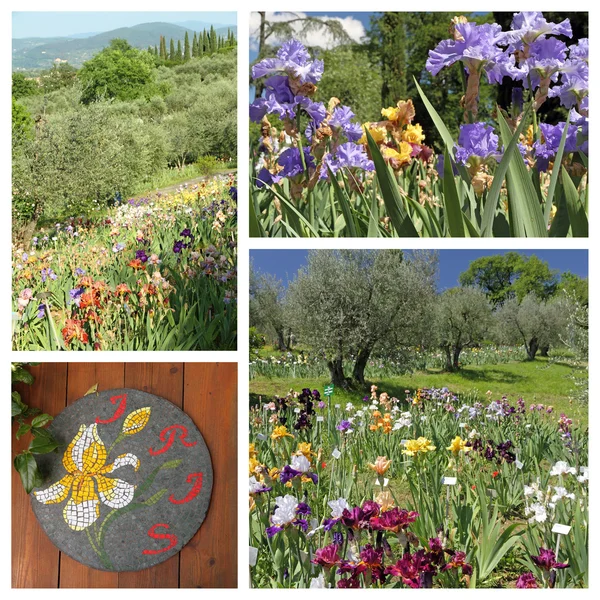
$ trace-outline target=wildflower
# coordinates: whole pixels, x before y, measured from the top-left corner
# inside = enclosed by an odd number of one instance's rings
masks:
[[[582,466],[581,468],[580,466],[580,471],[581,475],[577,476],[577,481],[580,483],[584,483],[588,481],[589,481],[589,468],[586,466]]]
[[[298,526],[305,531],[308,527],[306,520],[301,518],[308,508],[304,503],[299,503],[295,496],[287,495],[283,497],[280,496],[276,498],[276,503],[274,512],[270,518],[271,526],[265,529],[269,539],[290,525]]]
[[[540,568],[544,570],[549,572],[553,569],[561,569],[568,568],[569,565],[566,563],[560,563],[556,561],[556,556],[553,550],[540,547],[539,555],[535,556],[531,556],[531,560]]]
[[[416,512],[395,507],[386,511],[371,519],[370,523],[374,530],[378,530],[391,531],[397,533],[415,521],[420,514]]]
[[[422,453],[424,454],[428,452],[436,449],[436,447],[431,444],[431,441],[424,437],[419,437],[418,439],[406,440],[404,443],[405,448],[402,453],[409,456],[414,456]]]
[[[521,574],[517,580],[516,584],[516,588],[525,589],[531,589],[539,587],[536,580],[534,575],[530,572],[526,572]]]
[[[381,114],[389,121],[393,122],[396,126],[401,127],[405,125],[410,125],[415,116],[415,111],[413,103],[411,99],[406,101],[400,100],[395,107],[391,107],[382,109]],[[420,125],[416,127],[420,127]]]
[[[268,487],[265,483],[258,481],[255,476],[249,477],[249,494],[254,495],[259,494],[271,491],[273,487]]]
[[[559,461],[555,463],[550,472],[550,476],[558,475],[562,476],[563,475],[571,474],[575,475],[577,470],[573,467],[571,467],[564,461]]]
[[[402,133],[402,140],[411,144],[421,144],[425,140],[425,136],[422,129],[422,127],[419,123],[414,125],[408,124]]]
[[[62,330],[62,335],[65,342],[69,345],[73,340],[77,340],[84,344],[88,343],[88,335],[83,328],[83,321],[76,319],[67,319],[65,322],[65,326]]]
[[[284,424],[275,428],[274,429],[271,435],[271,439],[275,440],[279,440],[285,437],[289,437],[293,439],[294,437],[291,433],[290,434]]]
[[[392,461],[387,459],[385,456],[378,456],[375,463],[368,463],[369,468],[375,471],[379,476],[383,476],[388,470],[390,466]]]
[[[455,146],[455,154],[457,162],[464,165],[473,164],[477,167],[483,162],[492,159],[496,161],[500,160],[501,155],[498,151],[498,147],[499,139],[491,126],[481,122],[469,124],[461,125],[458,142]]]
[[[528,520],[530,524],[536,522],[542,523],[546,521],[548,517],[545,505],[539,502],[536,502],[526,507],[525,512],[525,516],[531,515]]]
[[[558,486],[557,488],[555,485],[554,489],[555,493],[550,500],[554,503],[565,498],[573,500],[575,499],[575,495],[573,493],[569,493],[564,487]]]
[[[100,501],[111,508],[118,509],[127,506],[133,499],[135,486],[121,479],[106,477],[117,469],[126,465],[133,466],[136,472],[139,468],[139,460],[132,454],[121,454],[112,464],[106,464],[107,456],[107,449],[97,433],[97,424],[81,425],[77,434],[67,448],[63,456],[63,465],[68,474],[44,490],[34,492],[34,497],[43,504],[59,504],[71,496],[63,510],[63,517],[68,526],[75,531],[81,531],[93,524],[100,516]]]
[[[462,440],[460,436],[456,436],[451,443],[447,450],[451,450],[454,455],[458,455],[461,452],[468,453],[472,448],[469,446],[467,446],[467,440]]]
[[[128,263],[128,267],[129,266],[135,270],[145,270],[145,266],[141,259],[137,258],[132,260]]]
[[[334,543],[324,547],[316,549],[313,557],[311,561],[314,564],[320,565],[327,571],[333,567],[340,563],[341,559],[338,553],[339,548],[337,544]]]

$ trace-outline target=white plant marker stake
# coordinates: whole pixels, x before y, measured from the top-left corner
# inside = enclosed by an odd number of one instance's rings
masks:
[[[557,523],[552,527],[552,532],[557,534],[557,540],[555,554],[555,560],[558,561],[559,548],[561,539],[561,535],[567,535],[570,531],[571,527],[567,525]]]
[[[446,520],[448,523],[449,517],[449,513],[450,491],[450,486],[456,485],[457,479],[456,477],[445,477],[445,475],[442,479],[442,484],[447,486],[446,501]]]

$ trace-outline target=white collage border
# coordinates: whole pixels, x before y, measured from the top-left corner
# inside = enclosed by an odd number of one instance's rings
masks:
[[[9,1],[1,8],[0,28],[2,75],[2,92],[0,96],[1,157],[0,244],[0,279],[2,291],[0,299],[0,388],[5,398],[5,414],[0,441],[0,481],[10,481],[12,464],[10,460],[11,431],[8,419],[9,363],[16,361],[45,362],[121,362],[238,362],[238,467],[228,475],[238,477],[238,548],[231,548],[238,556],[238,590],[177,590],[166,593],[193,598],[200,594],[216,598],[258,597],[263,593],[283,595],[303,593],[289,590],[248,590],[248,504],[246,467],[248,435],[248,281],[250,249],[358,248],[505,249],[589,249],[589,266],[596,265],[598,245],[593,226],[598,220],[595,195],[590,198],[590,238],[557,240],[545,239],[471,239],[467,240],[419,239],[394,240],[376,239],[284,239],[276,240],[248,238],[248,150],[249,144],[247,105],[249,101],[248,38],[250,11],[263,10],[323,11],[340,12],[423,10],[424,6],[399,1],[379,0],[366,4],[355,0],[305,0],[290,8],[281,1],[231,0],[217,7],[190,0],[180,0],[175,6],[156,1],[106,0],[99,4],[69,0],[58,0],[50,5],[39,0]],[[10,184],[11,143],[10,126],[11,19],[11,11],[201,11],[209,8],[237,12],[238,54],[238,350],[227,352],[110,352],[101,353],[15,352],[11,350],[11,281],[10,247],[11,233]],[[519,3],[479,2],[467,1],[453,3],[461,12],[499,9],[506,11],[535,10],[590,11],[590,31],[596,31],[598,8],[591,1],[562,2],[554,0]],[[599,506],[597,496],[599,488],[597,475],[598,447],[593,436],[590,442],[590,464],[592,471],[590,486],[591,504],[589,566],[591,573],[589,590],[559,590],[562,595],[588,596],[600,587],[600,577],[593,572],[600,558],[598,525],[593,508]],[[596,270],[589,269],[590,290],[590,423],[593,428],[600,421],[600,409],[593,404],[600,390],[597,372],[600,328],[596,307],[599,297]],[[0,550],[0,590],[9,592],[10,596],[31,597],[39,592],[11,589],[11,560],[8,528],[16,526],[7,520],[5,541]],[[44,597],[75,597],[81,595],[81,590],[44,590]],[[596,72],[599,63],[596,40],[591,36],[591,73]],[[429,0],[427,10],[448,10],[448,1]],[[10,494],[6,490],[1,497],[3,514],[10,514]],[[85,595],[91,599],[104,598],[105,590],[86,590]],[[143,593],[149,598],[165,597],[165,590],[147,590]],[[362,590],[372,598],[391,591],[377,590]],[[109,592],[116,597],[129,595],[131,590],[117,589]],[[589,171],[594,173],[599,163],[593,151]],[[419,590],[418,594],[441,594],[441,590]],[[499,593],[494,590],[478,590],[478,596]],[[456,598],[463,590],[443,590]],[[589,131],[594,141],[596,128],[593,120]],[[592,105],[596,104],[599,91],[591,93]],[[310,590],[320,594],[332,593],[325,590]],[[560,592],[537,591],[541,595]],[[591,86],[597,81],[591,76]]]

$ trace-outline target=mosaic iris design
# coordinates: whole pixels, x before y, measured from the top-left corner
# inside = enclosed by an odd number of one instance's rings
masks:
[[[206,512],[212,484],[212,472],[208,453],[202,437],[189,417],[169,402],[135,390],[129,390],[122,393],[106,392],[98,396],[86,397],[66,409],[54,422],[55,435],[64,437],[66,446],[60,459],[58,453],[46,458],[48,471],[59,479],[48,478],[47,485],[32,492],[34,510],[46,531],[57,546],[81,562],[106,570],[136,570],[162,561],[178,551],[196,531]],[[76,426],[77,430],[66,444],[65,434]],[[90,415],[85,421],[80,423],[79,415],[70,412]],[[146,398],[152,400],[146,405],[136,406]]]

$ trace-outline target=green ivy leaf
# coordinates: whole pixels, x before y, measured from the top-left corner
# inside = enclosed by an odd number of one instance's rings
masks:
[[[28,495],[36,487],[41,485],[43,480],[39,472],[35,458],[27,451],[16,456],[14,460],[14,466],[20,476],[23,485]]]
[[[34,427],[43,427],[48,424],[53,420],[53,418],[50,414],[43,413],[43,414],[36,416],[32,421],[31,425]]]
[[[32,375],[21,366],[18,366],[12,370],[12,383],[16,383],[21,382],[30,385],[34,383],[35,379]]]
[[[22,414],[27,410],[27,406],[22,402],[19,392],[13,391],[11,395],[11,416],[14,417],[18,415]]]
[[[15,435],[15,436],[18,441],[21,437],[29,432],[32,426],[26,423],[22,423],[24,424],[21,424],[17,431]]]
[[[46,454],[52,452],[57,449],[59,445],[57,441],[53,439],[49,439],[44,436],[38,436],[33,439],[29,447],[29,451],[33,454]]]

